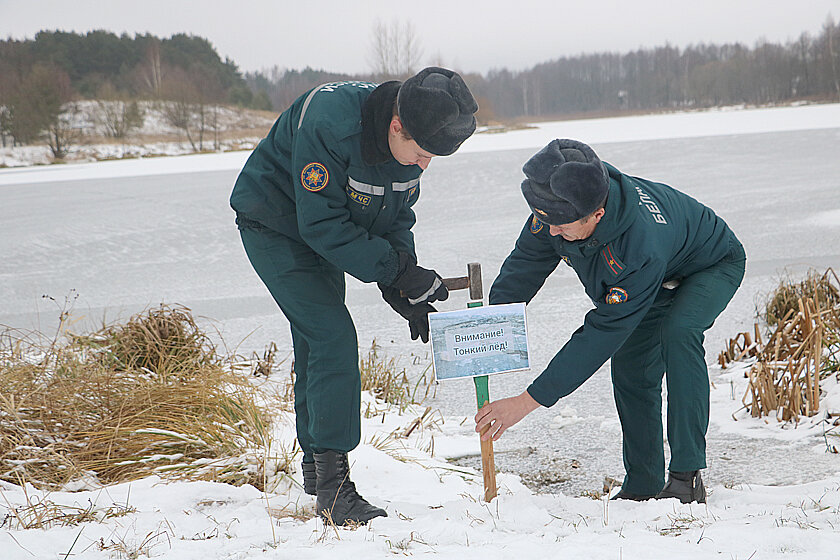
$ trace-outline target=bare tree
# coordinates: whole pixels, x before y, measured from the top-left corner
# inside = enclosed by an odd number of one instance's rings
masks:
[[[838,47],[835,43],[835,38],[834,36],[836,32],[833,17],[829,14],[823,27],[825,33],[827,37],[827,45],[828,49],[827,56],[829,57],[834,87],[839,101],[840,99],[840,75],[838,75],[837,60],[839,54],[835,51]]]
[[[29,73],[18,85],[9,99],[7,108],[8,128],[17,143],[30,143],[39,138],[45,139],[56,159],[63,159],[69,152],[70,147],[80,136],[79,129],[74,125],[77,114],[76,106],[71,101],[74,95],[68,74],[55,66],[36,64]]]
[[[106,136],[119,139],[125,138],[132,129],[142,127],[144,116],[136,101],[130,100],[127,94],[118,91],[107,81],[99,90],[97,103],[98,107],[96,118]]]
[[[186,76],[194,86],[197,94],[194,104],[195,121],[199,136],[199,149],[203,150],[204,135],[210,130],[213,134],[213,149],[218,150],[220,146],[219,135],[218,104],[223,101],[225,95],[218,78],[211,69],[202,65],[194,65]]]
[[[196,122],[197,116],[200,112],[199,108],[201,95],[198,90],[183,71],[177,71],[173,70],[166,78],[163,83],[161,93],[163,100],[161,104],[161,110],[164,118],[171,126],[183,130],[194,152],[198,152],[203,149],[200,139],[197,147],[194,136],[196,132]]]
[[[62,106],[62,112],[50,120],[44,133],[49,147],[55,160],[63,160],[70,152],[71,147],[79,142],[81,135],[80,130],[74,125],[81,112],[77,104],[73,102],[69,102]]]
[[[12,73],[9,68],[4,68],[4,64],[0,61],[0,75],[4,75],[4,79],[0,81],[0,144],[5,148],[7,144],[7,136],[11,136],[12,118],[12,113],[10,105],[12,102],[14,88],[18,86],[8,76]],[[12,78],[17,79],[16,74]]]
[[[422,49],[413,23],[407,20],[403,22],[395,19],[387,24],[378,19],[374,24],[372,31],[370,62],[374,74],[380,79],[395,79],[407,77],[415,73],[422,55]]]
[[[187,138],[194,152],[204,151],[205,134],[211,130],[214,134],[213,141],[215,150],[219,148],[218,127],[218,112],[217,105],[223,98],[224,92],[217,79],[208,68],[197,65],[187,72],[179,68],[170,68],[164,80],[161,95],[163,100],[161,106],[164,117],[169,124],[184,131]]]
[[[7,106],[0,104],[0,145],[5,148],[7,145],[7,136],[10,136],[11,122],[11,111]]]
[[[161,63],[160,44],[159,40],[155,39],[147,49],[144,62],[137,67],[137,75],[140,82],[155,98],[159,98],[162,91],[165,72]]]

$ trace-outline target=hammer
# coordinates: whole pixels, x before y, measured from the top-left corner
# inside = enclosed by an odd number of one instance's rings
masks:
[[[442,278],[442,283],[449,291],[456,290],[469,289],[469,296],[471,300],[483,300],[483,287],[481,275],[481,268],[480,263],[469,263],[467,266],[467,276],[460,276],[456,277]],[[400,296],[405,297],[405,293],[401,291]]]
[[[471,300],[483,300],[483,288],[481,274],[481,268],[479,263],[469,263],[467,266],[468,276],[444,278],[441,280],[448,290],[454,290],[469,289],[469,296]]]

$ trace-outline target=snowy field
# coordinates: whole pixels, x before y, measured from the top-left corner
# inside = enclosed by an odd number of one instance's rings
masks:
[[[69,118],[73,129],[83,134],[70,146],[65,161],[69,163],[92,162],[107,160],[191,154],[195,151],[181,130],[169,124],[158,103],[141,101],[138,106],[143,115],[142,127],[132,129],[129,135],[118,142],[98,143],[94,139],[100,134],[106,134],[104,123],[108,122],[99,101],[84,100],[74,103],[75,110],[68,110],[64,115]],[[193,136],[200,150],[213,150],[214,136],[218,135],[219,151],[252,149],[259,138],[241,138],[242,130],[268,130],[273,123],[273,115],[267,112],[220,106],[209,106],[207,112],[212,114],[217,125],[206,132],[201,143]],[[53,152],[44,144],[23,146],[0,146],[0,167],[18,168],[30,166],[51,164]],[[143,144],[136,143],[138,138],[155,138]],[[122,109],[112,104],[109,110],[119,113]]]
[[[419,412],[379,415],[363,422],[363,443],[352,455],[354,479],[362,494],[390,514],[365,528],[329,530],[311,516],[314,502],[294,485],[266,496],[253,489],[206,483],[166,483],[153,479],[86,492],[51,494],[46,498],[60,504],[132,509],[126,516],[73,527],[23,531],[7,518],[0,526],[0,559],[110,558],[143,557],[212,560],[250,558],[384,558],[396,555],[507,559],[512,554],[620,559],[840,559],[840,455],[826,452],[827,443],[840,447],[819,417],[794,426],[747,418],[740,409],[745,386],[741,371],[710,368],[713,384],[707,480],[709,505],[682,505],[673,500],[640,504],[591,499],[587,494],[602,491],[604,477],[622,478],[620,434],[606,366],[575,393],[550,409],[538,409],[495,444],[501,496],[489,504],[483,504],[477,438],[471,431],[476,397],[468,379],[442,383],[430,404],[441,412],[436,421],[395,448],[378,449],[372,441],[412,422]],[[541,124],[536,129],[473,136],[453,157],[436,159],[424,175],[415,231],[420,262],[446,276],[466,274],[466,262],[480,261],[487,290],[529,212],[519,192],[523,161],[554,137],[572,137],[592,144],[601,157],[628,173],[669,183],[714,208],[737,232],[748,253],[747,275],[739,293],[706,337],[707,361],[713,364],[725,340],[753,326],[756,302],[775,285],[785,271],[797,276],[811,267],[840,269],[840,104],[771,109],[729,110]],[[247,153],[208,155],[0,170],[0,324],[48,332],[56,327],[61,301],[78,296],[72,309],[79,328],[128,316],[160,302],[187,304],[243,353],[263,349],[271,339],[290,352],[288,326],[245,259],[226,198]],[[520,393],[576,328],[590,305],[574,275],[560,267],[527,309],[533,371],[492,377],[489,390],[494,398]],[[410,341],[407,326],[381,300],[377,288],[348,279],[348,300],[364,352],[373,340],[411,372],[420,372],[429,362],[429,347]],[[19,488],[0,482],[0,512],[27,499]],[[291,440],[293,418],[278,414],[278,439]],[[275,512],[284,508],[304,514],[270,521],[265,500]],[[463,308],[466,296],[456,292],[439,310]],[[823,406],[840,411],[840,397]],[[41,495],[30,487],[29,500]]]

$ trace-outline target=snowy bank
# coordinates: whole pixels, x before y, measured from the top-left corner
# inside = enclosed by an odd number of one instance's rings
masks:
[[[668,139],[833,128],[840,128],[840,103],[773,108],[749,109],[724,108],[706,111],[537,123],[532,128],[499,133],[473,135],[463,144],[458,153],[468,153],[517,149],[540,148],[553,138],[575,138],[590,144],[661,139]],[[0,184],[49,182],[59,177],[63,180],[150,175],[197,171],[240,170],[251,151],[181,156],[184,147],[174,146],[170,153],[178,158],[164,158],[166,163],[161,163],[158,158],[142,159],[143,151],[138,151],[138,159],[71,164],[55,166],[15,167],[0,170]],[[15,165],[26,165],[26,150],[32,148],[15,148],[22,152]],[[0,150],[0,164],[3,156],[11,159],[15,152],[9,148]]]

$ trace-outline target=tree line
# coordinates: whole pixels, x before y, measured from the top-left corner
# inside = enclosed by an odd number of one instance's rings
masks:
[[[797,40],[784,43],[761,41],[751,48],[740,43],[692,45],[682,49],[670,45],[640,49],[626,53],[599,53],[557,58],[522,71],[504,69],[490,70],[485,75],[461,72],[479,101],[480,115],[485,122],[497,119],[542,118],[584,113],[700,108],[740,104],[759,105],[784,103],[796,100],[840,100],[840,26],[829,16],[816,36],[803,32]],[[307,68],[303,70],[272,70],[246,74],[245,79],[253,90],[266,92],[277,110],[287,106],[299,95],[315,85],[339,79],[367,79],[375,81],[406,77],[418,70],[415,63],[397,63],[403,60],[416,61],[419,48],[413,28],[398,28],[396,22],[387,27],[377,22],[372,32],[371,65],[373,71],[367,75],[338,74]]]
[[[80,99],[94,99],[99,101],[104,133],[120,138],[142,123],[143,116],[137,100],[155,101],[171,125],[184,130],[196,150],[204,142],[204,133],[213,127],[212,106],[222,103],[269,110],[271,106],[266,93],[254,93],[249,87],[234,62],[229,59],[222,60],[210,42],[203,38],[180,33],[164,39],[148,34],[131,36],[124,34],[118,36],[108,31],[93,31],[85,34],[57,31],[41,31],[33,39],[0,41],[0,135],[3,143],[27,144],[46,138],[55,157],[62,158],[77,131],[73,128],[73,102]]]
[[[689,46],[683,49],[668,45],[621,54],[605,53],[562,58],[541,64],[518,74],[504,70],[489,72],[476,86],[477,92],[490,100],[493,110],[502,117],[537,116],[599,111],[674,109],[742,104],[758,105],[777,104],[802,99],[840,101],[840,27],[829,18],[817,36],[804,33],[796,40],[784,44],[760,41],[752,48],[739,43],[719,45],[705,44]]]
[[[416,30],[410,22],[385,24],[377,21],[371,32],[370,74],[347,74],[309,68],[301,70],[275,68],[243,75],[231,59],[221,60],[211,43],[203,38],[180,33],[163,39],[148,34],[129,36],[96,30],[85,34],[42,30],[33,39],[0,41],[0,141],[23,144],[46,140],[56,158],[62,158],[78,131],[73,128],[74,100],[96,99],[105,135],[121,138],[144,122],[139,100],[154,101],[169,124],[184,131],[195,151],[202,150],[206,132],[216,130],[215,107],[222,103],[280,112],[310,88],[329,81],[403,79],[417,72],[422,51]],[[802,100],[840,100],[840,27],[829,15],[818,34],[802,33],[797,40],[780,43],[760,41],[751,48],[740,43],[691,45],[682,49],[671,45],[640,49],[626,53],[597,53],[557,58],[520,71],[493,69],[485,74],[461,72],[480,102],[479,120],[485,123],[500,120],[556,117],[569,114],[697,108],[738,104],[763,105]],[[446,65],[440,59],[426,64]]]

